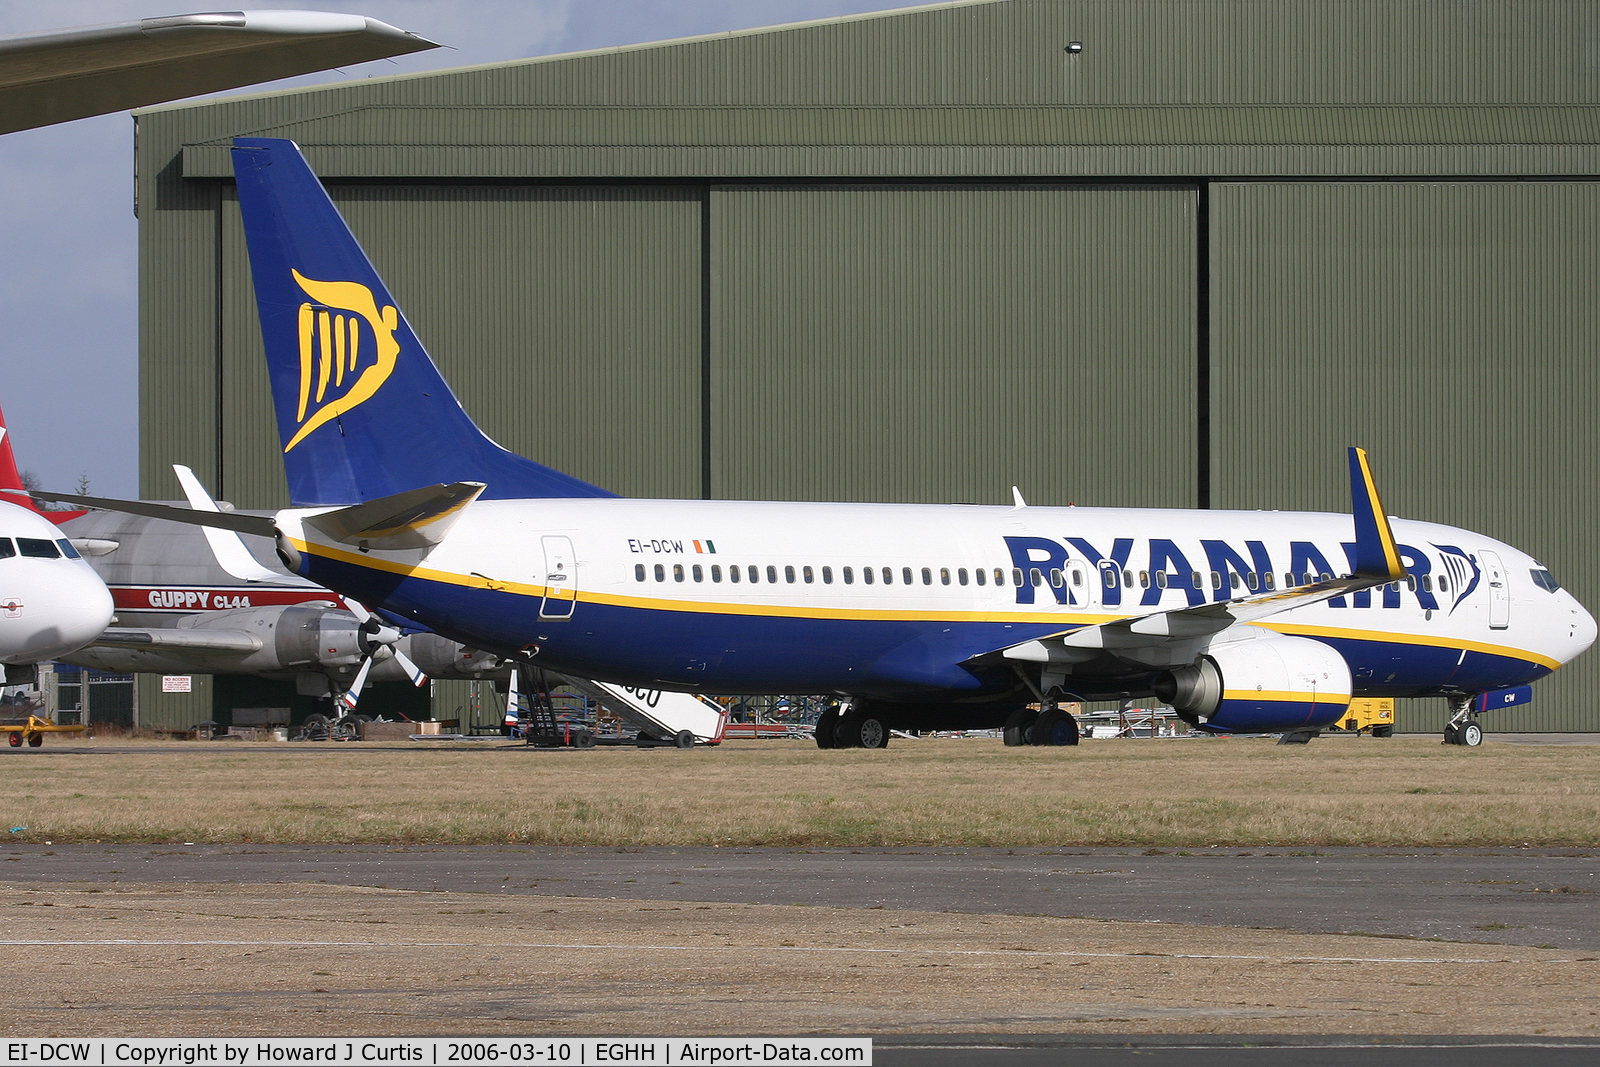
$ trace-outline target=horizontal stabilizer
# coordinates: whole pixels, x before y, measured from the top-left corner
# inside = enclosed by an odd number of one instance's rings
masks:
[[[277,530],[273,519],[269,516],[249,515],[233,512],[208,512],[154,503],[41,492],[28,493],[35,500],[70,503],[86,507],[132,514],[200,526],[208,526],[267,537],[276,537]]]
[[[485,485],[480,482],[459,482],[454,484],[426,486],[304,519],[305,524],[337,542],[382,550],[425,549],[438,544],[454,525],[466,507],[484,491]]]

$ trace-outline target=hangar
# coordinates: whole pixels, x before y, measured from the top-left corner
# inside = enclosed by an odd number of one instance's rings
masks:
[[[473,418],[506,447],[627,495],[1005,503],[1014,484],[1035,504],[1345,510],[1344,445],[1369,447],[1393,512],[1470,527],[1533,551],[1591,608],[1600,603],[1600,526],[1592,480],[1600,428],[1591,351],[1600,323],[1594,291],[1600,236],[1600,9],[1553,0],[1456,5],[1414,0],[966,0],[873,15],[145,110],[136,114],[141,307],[141,495],[174,497],[170,463],[182,461],[239,508],[287,504],[228,150],[234,135],[290,136],[303,147]],[[1486,723],[1492,729],[1588,731],[1598,661],[1591,655],[1540,686],[1536,704]],[[178,699],[145,683],[139,696],[143,722],[190,721],[209,688]],[[1400,729],[1441,730],[1442,700],[1403,708]]]

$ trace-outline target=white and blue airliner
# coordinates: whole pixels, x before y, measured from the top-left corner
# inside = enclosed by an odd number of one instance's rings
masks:
[[[1453,707],[1447,741],[1478,744],[1477,712],[1531,700],[1530,684],[1584,652],[1596,638],[1596,622],[1543,564],[1509,544],[1461,528],[1385,517],[1364,452],[1350,449],[1351,514],[1033,507],[986,506],[627,499],[507,451],[489,440],[466,415],[294,143],[241,137],[232,149],[292,505],[271,518],[181,511],[164,516],[276,536],[282,558],[298,574],[456,641],[566,673],[630,686],[712,693],[834,693],[844,702],[818,725],[823,747],[882,746],[893,729],[1004,727],[1012,743],[1073,744],[1078,728],[1061,701],[1159,698],[1203,731],[1304,733],[1339,721],[1353,696],[1446,696]]]

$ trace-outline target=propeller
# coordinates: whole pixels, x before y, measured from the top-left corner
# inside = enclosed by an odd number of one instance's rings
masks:
[[[343,604],[356,618],[360,625],[359,644],[366,655],[351,685],[339,699],[347,713],[355,709],[373,663],[382,650],[386,650],[407,674],[414,685],[419,687],[427,681],[426,675],[396,646],[402,635],[395,627],[387,625],[357,601],[348,597],[341,597]]]

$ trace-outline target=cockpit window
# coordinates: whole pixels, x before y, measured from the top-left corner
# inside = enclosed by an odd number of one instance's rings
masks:
[[[16,538],[21,557],[30,558],[52,559],[59,558],[60,554],[59,550],[54,542],[48,539]]]
[[[16,550],[13,541],[9,538],[0,538],[0,558],[10,558],[16,556]]]
[[[55,542],[59,547],[63,556],[70,559],[77,559],[82,558],[69,539],[60,539]]]
[[[1561,587],[1548,569],[1531,569],[1530,573],[1535,584],[1551,593],[1558,591]]]

